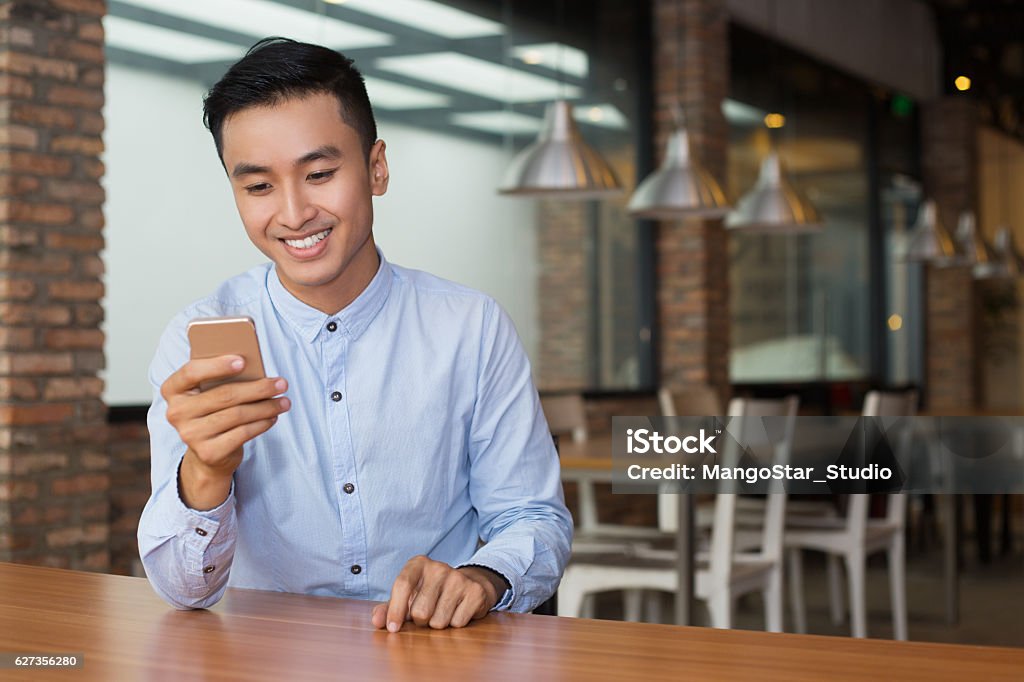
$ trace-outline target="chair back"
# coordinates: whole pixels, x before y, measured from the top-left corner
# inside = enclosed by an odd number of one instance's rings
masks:
[[[584,401],[580,394],[543,396],[540,398],[542,410],[546,418],[550,432],[555,435],[571,435],[574,442],[582,442],[587,440],[588,434]]]
[[[738,418],[730,420],[729,429],[735,442],[748,443],[759,434],[747,432],[753,425],[750,417],[787,417],[782,440],[773,447],[772,464],[788,464],[799,402],[796,396],[779,400],[745,399],[739,398],[731,400],[726,411],[728,416]],[[710,571],[715,580],[728,584],[731,574],[734,549],[736,492],[721,492],[716,494],[710,548]],[[768,495],[761,553],[768,558],[781,558],[786,496],[780,486],[778,494]],[[665,532],[675,532],[678,526],[678,495],[662,493],[659,497],[659,527]],[[722,452],[721,463],[726,466],[738,466],[740,453],[727,450]]]
[[[862,417],[913,417],[917,414],[918,390],[896,391],[882,391],[875,390],[867,392],[862,409]],[[865,493],[850,494],[847,511],[847,528],[856,539],[863,539],[866,530],[869,511],[870,495]],[[905,526],[907,498],[905,494],[893,494],[887,496],[886,521],[900,528]],[[905,463],[913,433],[911,426],[908,422],[897,430],[897,440],[893,445],[898,460]]]
[[[666,387],[659,388],[657,396],[662,416],[668,417],[681,416],[718,416],[721,412],[722,406],[719,395],[713,387],[707,386],[694,386],[675,392]]]
[[[748,418],[767,417],[785,417],[782,439],[771,446],[772,454],[770,465],[787,465],[790,460],[795,429],[795,421],[799,406],[799,398],[795,396],[785,398],[776,400],[754,399],[735,399],[729,402],[728,416],[741,418],[731,420],[730,424],[739,422],[740,428],[734,433],[737,442],[758,446],[768,447],[768,433],[758,433],[755,424]],[[711,540],[711,575],[724,575],[727,582],[731,571],[734,549],[736,493],[720,493],[716,495],[714,523]],[[782,561],[787,496],[783,481],[771,481],[765,507],[765,513],[759,554],[767,560]],[[725,465],[736,467],[739,463],[738,452]]]

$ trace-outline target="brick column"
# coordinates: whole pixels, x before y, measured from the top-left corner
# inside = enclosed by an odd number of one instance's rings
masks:
[[[727,236],[720,221],[661,222],[657,235],[660,382],[676,391],[697,385],[710,385],[723,396],[728,395],[729,312]],[[673,129],[671,108],[676,101],[683,105],[693,152],[718,179],[724,180],[729,130],[720,106],[729,88],[728,16],[725,0],[653,0],[653,26],[656,147],[659,163],[667,137]]]
[[[973,309],[974,281],[969,267],[938,268],[929,265],[926,272],[925,339],[925,360],[926,404],[928,408],[951,409],[974,407],[976,399],[976,371]],[[977,170],[977,117],[974,105],[966,98],[948,97],[925,104],[922,108],[922,167],[925,196],[936,200],[940,219],[950,231],[954,230],[961,210],[977,210],[976,174]]]
[[[590,367],[591,289],[589,282],[591,241],[587,205],[580,202],[551,200],[538,201],[538,229],[537,250],[539,265],[538,283],[540,320],[539,366],[536,373],[539,390],[580,390],[591,387]]]
[[[109,478],[102,382],[97,373],[104,365],[102,322],[103,226],[102,152],[104,63],[102,18],[107,7],[104,0],[0,0],[0,560],[105,571],[109,564]]]

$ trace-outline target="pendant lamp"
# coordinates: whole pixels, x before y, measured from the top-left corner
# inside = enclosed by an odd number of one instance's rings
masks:
[[[506,173],[498,193],[517,196],[552,196],[569,199],[586,199],[603,197],[621,192],[621,184],[613,170],[603,157],[584,141],[573,118],[571,105],[566,100],[558,100],[548,105],[543,127],[538,140],[516,155]]]
[[[999,276],[1009,278],[1017,277],[1024,273],[1024,258],[1019,251],[1009,227],[1004,225],[997,228],[993,244]]]
[[[720,218],[727,214],[730,209],[720,186],[713,176],[692,157],[688,133],[681,123],[668,139],[662,166],[642,181],[635,191],[628,205],[628,211],[633,217],[650,219],[703,218]]]
[[[992,249],[985,241],[977,229],[975,216],[973,212],[968,210],[960,213],[955,235],[960,251],[961,257],[958,264],[971,267],[973,277],[977,279],[987,279],[992,278],[996,275],[995,258]]]
[[[754,186],[738,203],[735,209],[726,219],[726,227],[731,229],[774,234],[799,234],[819,231],[823,226],[822,218],[815,207],[799,192],[795,189],[784,172],[777,151],[772,151],[762,162],[759,176]]]
[[[938,220],[936,203],[932,200],[926,200],[920,207],[915,225],[910,235],[906,250],[902,260],[911,261],[930,262],[939,266],[953,265],[961,256],[952,238]]]

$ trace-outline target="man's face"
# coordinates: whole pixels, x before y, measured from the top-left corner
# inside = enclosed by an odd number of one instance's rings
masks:
[[[378,263],[372,236],[372,196],[384,194],[389,180],[383,140],[375,142],[367,162],[357,132],[342,120],[337,99],[331,94],[316,94],[271,106],[247,108],[227,118],[222,128],[223,158],[244,227],[253,244],[276,264],[281,283],[297,298],[328,313],[334,313],[354,298],[374,275]]]

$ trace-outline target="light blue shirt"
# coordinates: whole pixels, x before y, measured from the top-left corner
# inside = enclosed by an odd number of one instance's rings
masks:
[[[152,493],[140,520],[138,536],[143,565],[155,591],[177,608],[202,608],[217,603],[227,586],[384,601],[404,563],[420,553],[455,566],[481,565],[500,573],[511,585],[495,608],[528,612],[555,592],[569,555],[573,524],[563,501],[557,458],[522,346],[507,314],[488,296],[422,272],[390,265],[382,256],[378,272],[358,298],[336,315],[327,315],[299,301],[283,287],[271,263],[226,281],[214,294],[192,305],[172,320],[162,337],[148,375],[155,394],[148,418],[151,437]],[[159,387],[190,358],[186,324],[195,317],[241,315],[254,318],[267,375],[287,378],[292,406],[269,431],[247,443],[227,501],[211,511],[195,511],[183,505],[177,487],[177,471],[186,447],[168,421]]]

